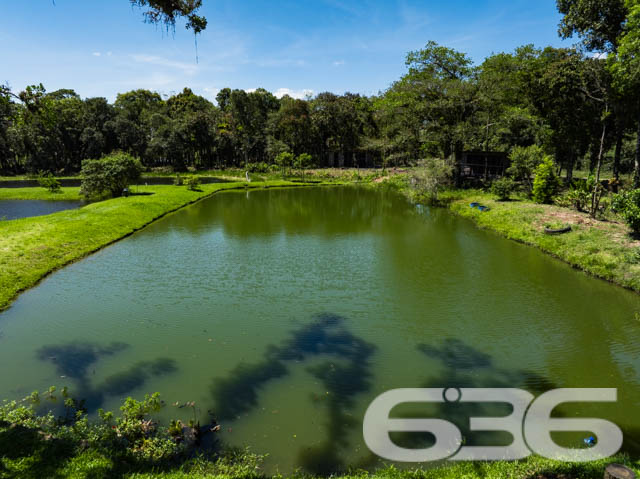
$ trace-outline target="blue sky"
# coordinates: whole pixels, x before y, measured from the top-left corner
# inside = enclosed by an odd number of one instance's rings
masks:
[[[559,46],[571,44],[559,39],[556,32],[559,19],[554,0],[390,0],[292,0],[282,1],[238,0],[204,0],[203,12],[210,24],[198,39],[199,64],[195,60],[194,36],[179,25],[174,33],[142,22],[141,10],[131,7],[128,0],[55,0],[28,0],[12,3],[11,14],[3,14],[0,24],[0,83],[8,83],[15,91],[41,81],[49,91],[61,88],[74,88],[82,97],[103,96],[113,101],[117,93],[143,87],[169,95],[187,86],[211,100],[224,87],[251,89],[262,87],[278,94],[287,93],[296,96],[325,91],[340,93],[347,91],[371,95],[385,89],[405,72],[404,57],[408,51],[419,49],[429,40],[466,52],[478,63],[492,53],[508,51],[527,43]]]

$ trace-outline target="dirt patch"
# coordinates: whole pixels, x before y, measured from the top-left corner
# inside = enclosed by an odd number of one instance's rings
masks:
[[[536,222],[538,227],[542,228],[546,223],[558,223],[589,228],[594,228],[607,233],[611,240],[620,245],[631,248],[635,248],[640,247],[640,240],[635,240],[631,238],[629,229],[626,225],[619,221],[594,219],[589,214],[552,206],[547,206],[544,213]]]

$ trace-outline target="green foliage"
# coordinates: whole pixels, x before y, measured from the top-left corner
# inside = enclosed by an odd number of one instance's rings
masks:
[[[615,51],[619,38],[622,32],[627,12],[625,6],[625,0],[557,0],[558,10],[563,16],[560,26],[560,35],[566,39],[576,35],[582,38],[584,46],[589,50],[596,51]]]
[[[503,177],[494,181],[491,186],[491,192],[495,195],[502,201],[509,200],[511,195],[516,189],[516,184],[513,179],[507,177]]]
[[[411,181],[413,187],[421,202],[431,205],[438,203],[439,197],[439,193],[445,188],[451,184],[453,175],[454,168],[452,164],[449,160],[432,159],[426,159],[414,171]]]
[[[605,104],[588,97],[601,90],[621,95],[618,104],[637,104],[636,65],[635,14],[630,14],[620,41],[619,55],[610,55],[610,61],[622,69],[612,84],[608,75],[591,75],[590,70],[603,70],[604,61],[591,59],[575,49],[536,49],[530,45],[489,57],[477,67],[465,53],[428,41],[424,48],[407,54],[408,72],[381,94],[370,98],[353,94],[337,95],[325,92],[304,100],[284,96],[281,100],[262,88],[252,92],[227,88],[219,92],[216,105],[187,88],[167,99],[154,92],[141,89],[119,94],[113,105],[101,98],[82,99],[71,90],[46,91],[43,85],[33,85],[14,95],[8,87],[0,87],[0,171],[10,174],[43,171],[77,173],[86,158],[98,158],[120,150],[140,159],[145,168],[167,168],[178,171],[244,167],[250,171],[263,173],[274,162],[286,176],[299,155],[309,153],[318,167],[357,167],[413,165],[417,159],[428,157],[448,158],[464,150],[508,151],[531,144],[544,145],[546,151],[553,151],[558,164],[569,171],[597,144],[603,127]],[[153,19],[162,21],[162,11],[177,18],[200,3],[179,1],[135,3],[146,8],[161,8]],[[533,165],[512,175],[530,191]],[[611,103],[613,116],[631,129],[631,107],[622,112]],[[281,153],[292,153],[293,160],[283,167]],[[604,144],[609,147],[615,129],[609,127]]]
[[[511,164],[506,172],[516,180],[522,182],[530,193],[533,187],[531,179],[536,169],[543,161],[545,157],[545,153],[541,147],[533,144],[532,146],[524,147],[517,146],[513,148],[509,156]]]
[[[557,194],[559,187],[559,181],[555,172],[555,166],[552,159],[547,156],[539,166],[535,170],[535,178],[533,184],[532,198],[537,203],[551,203],[553,197]]]
[[[197,34],[206,29],[207,23],[206,18],[197,14],[202,5],[202,0],[130,0],[130,4],[140,7],[149,7],[144,13],[146,21],[155,24],[164,24],[168,28],[175,28],[176,18],[183,17],[187,19],[185,27],[192,30]]]
[[[571,190],[563,194],[555,199],[555,203],[559,206],[573,208],[580,212],[587,212],[594,218],[599,214],[604,214],[608,208],[608,198],[606,197],[607,191],[600,182],[596,182],[595,175],[591,175],[586,179],[574,180],[572,186]]]
[[[41,174],[37,180],[39,185],[47,190],[52,193],[61,193],[61,187],[60,182],[50,173],[46,174]]]
[[[144,401],[134,404],[128,401],[133,413],[124,420],[135,434],[125,436],[119,428],[101,423],[89,422],[85,416],[69,424],[60,423],[51,413],[38,415],[29,401],[4,403],[0,408],[0,477],[39,478],[50,477],[76,479],[123,478],[128,477],[140,479],[206,479],[210,478],[229,479],[235,478],[256,479],[283,478],[280,474],[266,475],[261,468],[264,458],[247,450],[235,449],[214,455],[202,454],[187,456],[185,448],[177,438],[180,421],[171,421],[175,437],[169,433],[169,429],[147,425],[148,415],[158,409],[148,401],[154,402],[153,396],[147,396]],[[605,467],[612,462],[621,463],[638,472],[640,464],[623,455],[588,463],[575,463],[551,460],[533,456],[521,461],[460,462],[439,467],[411,470],[398,469],[392,466],[370,472],[354,470],[334,477],[341,479],[456,479],[463,477],[470,479],[495,479],[529,477],[560,477],[601,478]],[[321,476],[303,475],[311,479]],[[302,477],[297,472],[290,477]]]
[[[555,199],[555,203],[559,206],[564,207],[570,207],[575,209],[580,212],[584,212],[590,203],[591,197],[590,192],[585,189],[577,188],[573,188]]]
[[[174,182],[173,182],[175,186],[180,186],[184,185],[184,178],[179,174],[178,173],[174,179]]]
[[[201,183],[201,181],[199,177],[195,175],[188,177],[185,182],[185,183],[189,190],[194,191],[198,191],[200,187]]]
[[[283,177],[285,176],[285,172],[291,169],[294,163],[295,158],[293,154],[289,152],[280,152],[275,159],[275,163],[280,167]]]
[[[301,153],[294,161],[294,168],[302,173],[303,180],[305,175],[305,171],[310,168],[313,164],[313,158],[310,154],[306,153]]]
[[[105,194],[109,194],[113,197],[118,197],[122,195],[125,188],[139,180],[143,169],[139,160],[126,153],[115,153],[99,160],[84,160],[81,175],[82,173],[81,194],[87,197],[99,197]]]
[[[270,170],[270,166],[268,163],[264,162],[259,162],[255,163],[248,163],[246,166],[247,171],[251,173],[268,173]]]
[[[628,226],[630,227],[635,235],[640,234],[640,189],[636,189],[632,190],[627,190],[613,196],[612,208],[623,217]]]

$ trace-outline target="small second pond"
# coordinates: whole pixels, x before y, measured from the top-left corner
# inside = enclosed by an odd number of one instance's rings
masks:
[[[39,200],[0,200],[0,221],[7,220],[12,220],[22,218],[46,215],[65,210],[79,208],[85,204],[85,202],[78,200],[55,201]]]

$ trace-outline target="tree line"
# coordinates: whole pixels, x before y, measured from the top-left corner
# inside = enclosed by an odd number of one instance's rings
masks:
[[[40,84],[15,93],[7,86],[0,87],[0,173],[5,174],[46,172],[70,174],[80,171],[83,160],[97,158],[121,150],[138,157],[146,168],[169,167],[176,171],[274,164],[281,153],[309,154],[314,167],[406,165],[425,157],[449,158],[464,150],[511,152],[514,148],[538,145],[555,158],[556,165],[570,180],[575,170],[610,168],[617,179],[622,173],[635,172],[636,185],[640,180],[640,0],[558,0],[558,10],[564,15],[560,28],[561,37],[579,36],[581,43],[572,48],[522,46],[513,52],[492,55],[476,66],[465,53],[431,42],[406,56],[407,72],[385,91],[370,97],[348,93],[341,95],[326,92],[307,99],[279,98],[262,88],[252,92],[226,88],[218,93],[215,104],[187,88],[169,98],[145,89],[119,94],[113,105],[103,98],[80,98],[72,89],[49,92]]]

